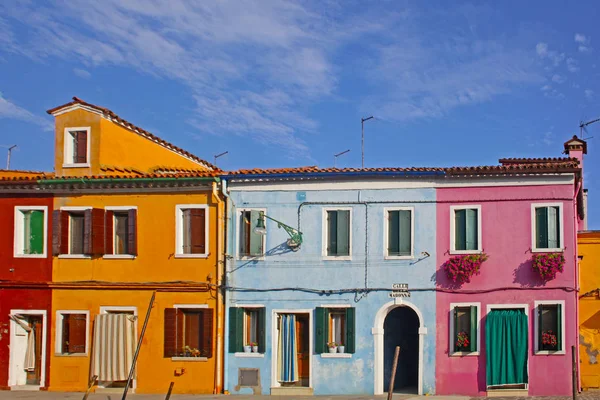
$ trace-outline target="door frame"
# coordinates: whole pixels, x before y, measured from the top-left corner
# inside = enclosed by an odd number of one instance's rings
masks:
[[[278,388],[282,386],[277,379],[278,349],[277,320],[277,314],[308,314],[309,318],[309,384],[309,388],[313,388],[313,364],[312,360],[313,356],[313,309],[273,309],[271,312],[272,327],[271,334],[271,355],[272,353],[271,362],[271,388]]]
[[[375,317],[372,333],[374,340],[374,394],[379,395],[384,394],[384,323],[387,316],[392,310],[398,307],[407,307],[413,310],[416,314],[419,320],[419,324],[418,333],[419,337],[418,350],[419,357],[418,366],[418,395],[423,395],[423,383],[424,337],[427,333],[427,329],[424,324],[424,319],[420,310],[412,303],[401,298],[397,298],[383,305],[378,311]]]
[[[13,341],[17,324],[11,319],[10,322],[10,342],[9,361],[8,384],[11,388],[16,388],[24,386],[38,386],[38,388],[45,387],[46,372],[47,352],[47,311],[45,310],[33,310],[11,309],[9,314],[14,315],[14,314],[27,315],[42,316],[42,346],[40,380],[40,385],[18,385],[13,381],[17,378],[12,374],[12,366],[15,356],[14,352],[15,344]]]
[[[527,369],[528,381],[530,376],[529,372],[530,350],[530,338],[531,334],[530,329],[529,308],[529,304],[487,304],[486,309],[486,318],[489,313],[493,310],[498,309],[523,309],[525,314],[527,318],[527,326],[528,330],[527,339]],[[525,390],[529,390],[529,383],[525,383]],[[487,341],[486,343],[486,349],[485,360],[487,364]],[[486,391],[488,390],[487,379],[486,375]],[[499,390],[497,389],[491,389],[494,390]]]
[[[133,311],[134,317],[136,317],[134,323],[136,340],[141,340],[138,336],[138,306],[100,306],[99,310],[99,314],[107,314],[110,312],[119,312],[121,311],[125,312],[129,311]],[[138,368],[136,368],[132,381],[132,393],[135,393],[135,389],[137,388],[137,374]],[[93,357],[93,353],[89,356]],[[105,389],[110,389],[109,387]],[[94,331],[95,333],[95,326]],[[92,338],[93,341],[93,335]]]

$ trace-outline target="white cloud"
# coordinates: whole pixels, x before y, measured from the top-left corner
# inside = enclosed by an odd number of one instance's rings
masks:
[[[565,81],[565,78],[557,74],[555,74],[552,76],[552,80],[553,82],[561,84],[562,83]]]
[[[75,74],[76,75],[80,77],[85,79],[89,79],[91,77],[91,73],[86,70],[78,68],[74,68],[73,71]]]
[[[553,50],[549,50],[549,47],[547,43],[541,42],[536,45],[536,53],[541,59],[545,59],[549,60],[554,67],[560,65],[565,58],[565,54]]]
[[[586,53],[591,52],[591,47],[580,45],[578,48],[579,52]]]
[[[575,42],[580,43],[587,43],[587,39],[585,35],[577,33],[576,33],[574,38]]]
[[[548,45],[545,43],[541,42],[536,45],[536,51],[539,57],[546,57],[548,53]]]
[[[592,51],[592,49],[589,45],[590,39],[584,35],[582,34],[576,33],[574,39],[577,44],[578,42],[578,51],[583,53],[587,53]]]
[[[550,131],[546,131],[548,132],[545,132],[543,137],[542,140],[543,143],[549,146],[553,144],[554,142],[553,137],[553,133]]]
[[[0,95],[0,118],[14,119],[23,121],[35,124],[39,126],[46,131],[51,131],[55,128],[52,122],[46,119],[36,115],[25,109],[11,102],[3,97],[1,92]]]
[[[572,87],[576,89],[580,88],[580,85],[576,83],[574,83],[573,82]]]
[[[586,97],[586,98],[591,100],[594,96],[594,91],[590,89],[586,89],[584,92],[584,93]]]
[[[576,60],[572,58],[567,58],[566,62],[568,71],[574,73],[579,71],[580,69]]]
[[[546,91],[548,91],[552,89],[551,85],[545,84],[547,85],[542,86],[541,89],[541,90],[545,92]]]

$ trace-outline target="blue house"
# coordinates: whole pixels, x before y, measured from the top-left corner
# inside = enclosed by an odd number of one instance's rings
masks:
[[[388,388],[395,347],[401,347],[394,391],[419,394],[435,393],[435,339],[436,335],[435,254],[436,212],[434,178],[444,172],[436,169],[409,169],[335,170],[311,168],[242,171],[224,177],[224,191],[227,195],[227,255],[225,283],[226,287],[225,389],[231,393],[336,395],[341,394],[382,394]]]

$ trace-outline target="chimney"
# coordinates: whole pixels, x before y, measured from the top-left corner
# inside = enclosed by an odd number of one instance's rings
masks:
[[[581,167],[583,171],[583,160],[584,154],[587,154],[587,142],[581,139],[580,140],[575,134],[571,139],[564,143],[564,154],[567,154],[569,158],[575,158],[579,160]]]
[[[578,231],[584,230],[587,225],[587,194],[584,190],[583,183],[583,159],[585,154],[587,154],[587,142],[574,135],[571,139],[564,143],[564,153],[568,155],[568,157],[578,159],[581,170],[580,181],[579,181],[581,185],[577,194],[576,192],[577,200],[576,199],[577,206],[577,227]]]

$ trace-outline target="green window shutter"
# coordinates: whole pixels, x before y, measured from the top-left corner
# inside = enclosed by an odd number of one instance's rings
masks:
[[[538,332],[537,330],[538,341],[538,345],[536,350],[539,351],[543,349],[542,338],[542,321],[543,309],[543,305],[538,305],[537,309],[538,313],[538,322],[537,326]]]
[[[548,236],[548,248],[556,248],[560,247],[559,240],[559,211],[558,207],[547,207],[548,217],[548,230],[547,228]]]
[[[556,315],[557,325],[556,329],[557,341],[557,350],[562,350],[562,338],[563,334],[562,329],[562,305],[557,303],[556,308]]]
[[[536,220],[536,248],[548,248],[548,208],[545,207],[535,208]]]
[[[229,310],[229,353],[242,352],[243,350],[243,322],[244,312],[243,308],[237,307],[231,307]]]
[[[327,246],[327,256],[334,256],[338,254],[337,235],[337,218],[338,214],[334,211],[327,211],[327,225],[328,229]]]
[[[455,222],[455,250],[466,250],[466,210],[462,209],[463,210],[455,210],[455,216],[454,214]]]
[[[316,330],[315,335],[315,353],[319,354],[327,352],[328,330],[328,309],[321,307],[317,307],[315,311],[315,326]]]
[[[30,212],[30,236],[29,240],[30,246],[30,254],[42,254],[44,246],[44,212],[39,210],[35,210]]]
[[[250,248],[249,254],[253,256],[258,256],[263,255],[263,236],[254,232],[254,228],[255,228],[260,215],[260,211],[252,210],[250,213],[250,228],[249,232],[250,238]],[[266,218],[265,223],[266,225]]]
[[[337,212],[337,256],[348,256],[350,248],[350,211],[343,210]]]
[[[454,350],[454,352],[460,351],[457,347],[458,327],[458,309],[459,308],[455,307],[452,312],[453,321],[454,333],[452,339],[451,337],[452,342],[451,346]]]
[[[355,319],[355,307],[346,308],[346,329],[345,348],[345,352],[353,354],[355,351],[356,344],[355,332],[355,328],[356,324]]]
[[[388,255],[392,256],[400,254],[400,224],[399,211],[389,211],[388,214]]]
[[[411,249],[412,245],[411,240],[411,211],[407,210],[399,211],[399,255],[404,256],[411,256]]]
[[[465,215],[466,213],[466,236],[466,250],[478,250],[478,209],[467,209]]]
[[[477,306],[470,306],[470,352],[476,352],[477,350],[478,332],[477,328],[479,322],[477,316]]]
[[[257,309],[258,319],[258,339],[257,337],[258,343],[258,353],[266,353],[266,308],[262,307]]]

